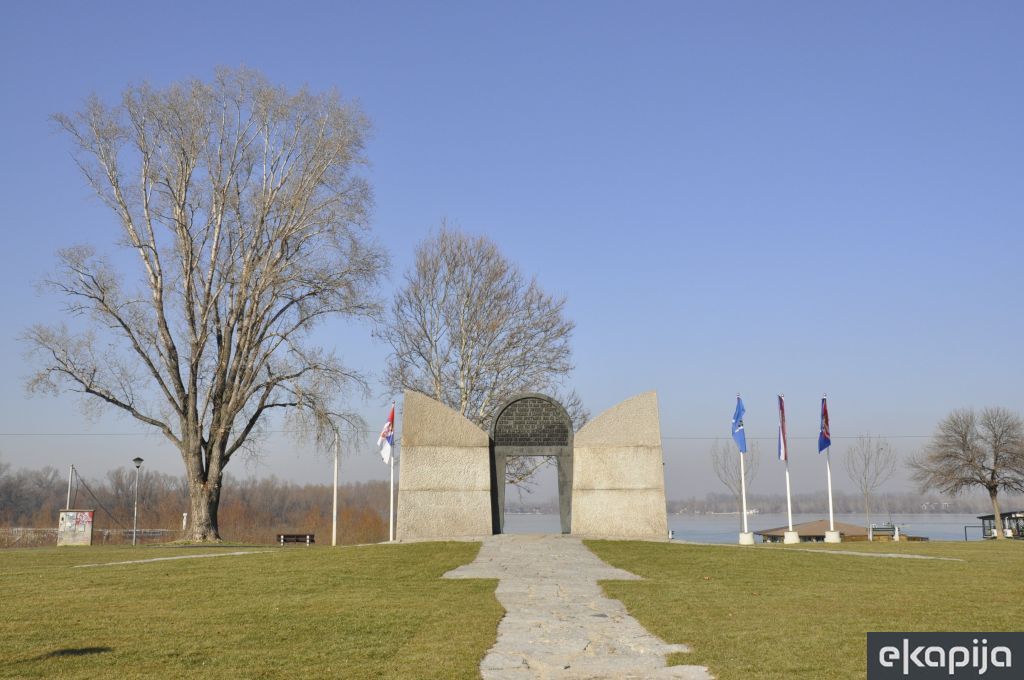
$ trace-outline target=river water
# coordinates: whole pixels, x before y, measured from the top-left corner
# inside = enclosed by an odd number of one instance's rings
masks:
[[[982,540],[980,522],[975,515],[955,514],[872,514],[872,523],[892,522],[899,525],[901,533],[937,540],[963,541],[965,534],[964,525],[973,525],[967,531],[968,540]],[[675,539],[694,542],[715,543],[737,543],[741,519],[739,514],[723,515],[686,515],[669,515],[668,522]],[[560,529],[559,517],[555,514],[519,514],[505,513],[505,533],[558,533]],[[757,514],[748,516],[748,525],[750,532],[787,526],[787,516],[782,514]],[[856,514],[835,514],[835,521],[864,526],[864,516]],[[828,518],[826,514],[794,514],[792,521],[796,524]]]

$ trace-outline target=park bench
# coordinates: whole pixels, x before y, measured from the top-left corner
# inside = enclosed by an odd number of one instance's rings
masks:
[[[873,538],[878,539],[882,537],[886,537],[891,539],[895,538],[895,526],[891,525],[871,525],[871,533]]]
[[[306,534],[277,534],[277,542],[282,546],[286,543],[305,543],[307,546],[315,543],[315,535],[311,533]]]

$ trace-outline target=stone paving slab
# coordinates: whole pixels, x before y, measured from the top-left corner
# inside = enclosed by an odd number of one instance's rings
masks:
[[[605,597],[597,580],[638,580],[637,575],[607,565],[586,549],[579,538],[560,535],[499,535],[485,538],[477,560],[445,574],[445,578],[499,578],[496,596],[507,612],[500,623],[496,643],[481,662],[481,676],[486,680],[515,680],[531,678],[637,678],[669,678],[706,679],[712,677],[704,666],[666,666],[666,654],[690,651],[685,645],[669,645],[649,633],[628,613],[620,601]]]

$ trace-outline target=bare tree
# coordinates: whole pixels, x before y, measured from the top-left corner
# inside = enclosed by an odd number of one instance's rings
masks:
[[[973,409],[955,410],[940,422],[931,443],[908,463],[922,491],[934,489],[947,494],[957,495],[966,490],[978,486],[985,488],[988,492],[995,518],[996,538],[1004,538],[998,499],[998,491],[1024,492],[1024,423],[1019,416],[1002,407],[984,408],[978,415]]]
[[[711,457],[715,473],[719,480],[729,489],[735,500],[737,507],[741,507],[741,492],[742,494],[740,455],[737,449],[728,442],[716,439],[711,448]],[[756,441],[750,441],[743,463],[743,481],[748,492],[759,468],[759,448]],[[739,524],[742,528],[743,520],[741,515]]]
[[[501,254],[495,243],[484,237],[466,235],[443,224],[438,234],[418,246],[413,267],[406,273],[404,286],[396,293],[387,322],[377,333],[393,348],[386,381],[392,391],[413,390],[435,398],[486,429],[501,402],[521,392],[546,392],[562,401],[578,429],[589,417],[575,391],[564,393],[563,382],[572,369],[570,342],[574,324],[564,317],[565,298],[556,298],[542,291],[535,279],[525,280],[520,271]],[[519,457],[510,459],[506,480],[523,484],[545,460]]]
[[[127,87],[119,104],[109,107],[93,96],[79,112],[54,118],[75,143],[77,164],[101,201],[116,215],[121,241],[131,257],[107,259],[85,245],[59,251],[59,272],[46,283],[67,300],[67,309],[80,327],[34,325],[24,336],[43,364],[28,387],[55,393],[63,387],[83,395],[83,402],[109,405],[158,430],[179,449],[187,473],[191,502],[191,539],[198,541],[218,540],[217,515],[224,466],[258,439],[268,412],[284,412],[291,426],[328,438],[340,419],[354,419],[333,407],[334,397],[366,381],[309,340],[309,331],[328,316],[369,317],[379,309],[370,296],[384,259],[365,231],[372,195],[358,174],[368,122],[360,111],[334,94],[290,93],[251,71],[219,70],[212,83],[190,81],[159,90],[146,85]],[[137,272],[124,276],[133,260]]]
[[[892,476],[896,468],[896,458],[891,446],[886,439],[865,434],[859,437],[856,443],[849,447],[845,453],[844,462],[848,476],[855,484],[863,499],[866,527],[870,527],[870,498],[874,491]]]

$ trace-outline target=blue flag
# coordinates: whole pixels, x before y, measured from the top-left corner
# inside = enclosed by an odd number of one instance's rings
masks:
[[[741,453],[747,453],[747,448],[743,420],[745,409],[741,398],[737,394],[737,402],[732,421],[732,436],[736,443]]]

